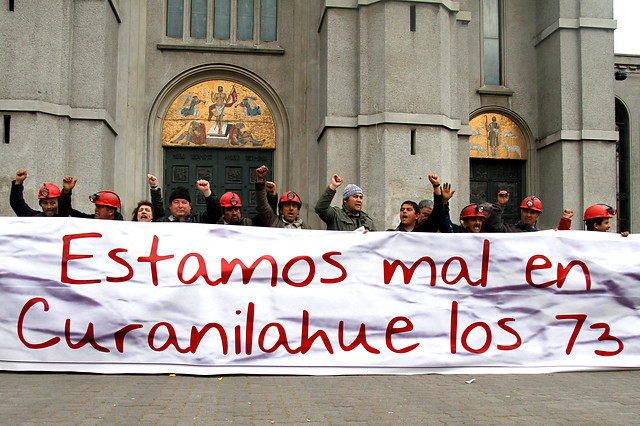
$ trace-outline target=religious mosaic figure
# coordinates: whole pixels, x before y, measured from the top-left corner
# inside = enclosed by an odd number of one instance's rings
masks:
[[[180,109],[180,114],[184,117],[194,116],[198,116],[201,112],[195,106],[202,102],[197,95],[188,94],[182,97],[185,99],[184,105],[190,104],[187,108],[186,106]]]
[[[252,97],[245,97],[240,104],[236,105],[237,108],[239,106],[244,108],[243,111],[243,115],[249,117],[257,116],[261,114],[261,110],[260,106],[255,103],[256,99]]]
[[[209,122],[214,115],[216,119],[217,135],[223,136],[223,119],[225,107],[231,107],[237,100],[237,94],[234,86],[231,93],[227,96],[223,90],[223,86],[218,86],[218,92],[216,93],[211,92],[211,100],[214,104],[210,106],[208,120]]]
[[[185,132],[180,133],[176,139],[172,141],[172,144],[177,144],[186,145],[190,144],[199,145],[203,145],[206,140],[206,129],[204,124],[196,121],[191,121],[188,128]]]
[[[500,126],[494,115],[491,122],[492,123],[488,123],[487,117],[485,115],[485,127],[486,129],[492,156],[495,157],[497,156],[497,151],[500,144],[499,142],[500,134]]]
[[[178,95],[169,107],[165,115],[162,138],[163,146],[182,146],[250,149],[255,148],[275,148],[276,138],[276,128],[270,109],[262,98],[248,87],[234,81],[222,80],[210,80],[194,84]]]

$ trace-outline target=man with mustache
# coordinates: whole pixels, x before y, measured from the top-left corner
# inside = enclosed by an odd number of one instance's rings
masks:
[[[343,192],[342,203],[342,208],[338,207],[330,206],[332,200],[336,193],[337,188],[343,183],[343,179],[339,175],[334,174],[329,185],[316,203],[315,210],[318,215],[326,224],[328,230],[352,231],[357,230],[362,228],[366,231],[376,231],[374,220],[362,210],[363,200],[363,192],[361,188],[354,184],[347,185]]]
[[[222,209],[222,218],[216,224],[229,225],[253,226],[253,224],[251,219],[242,216],[241,208],[242,204],[239,195],[233,192],[227,192],[221,196],[220,202]]]
[[[293,229],[312,229],[298,217],[302,204],[299,197],[295,192],[291,191],[286,192],[280,199],[278,203],[278,216],[273,211],[267,200],[265,179],[268,172],[268,167],[264,165],[256,170],[255,194],[256,202],[256,208],[262,223],[269,227]]]

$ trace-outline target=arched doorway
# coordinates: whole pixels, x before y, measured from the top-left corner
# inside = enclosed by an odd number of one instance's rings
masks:
[[[619,135],[617,146],[617,232],[629,231],[631,226],[630,219],[631,214],[630,201],[630,154],[629,131],[629,113],[623,102],[616,98],[615,103],[615,115],[616,129]]]
[[[194,186],[197,179],[206,179],[211,183],[212,191],[219,196],[228,191],[239,193],[242,203],[242,212],[245,217],[255,214],[253,183],[256,168],[264,164],[270,168],[269,181],[286,182],[286,176],[282,169],[288,148],[288,125],[282,104],[273,90],[261,79],[248,71],[237,67],[219,64],[197,67],[178,76],[167,85],[154,104],[149,127],[149,162],[164,171],[162,175],[162,186],[167,199],[174,189],[182,186],[191,190],[192,210],[197,211],[205,209],[204,199]]]
[[[504,211],[503,218],[506,223],[515,223],[520,219],[519,209],[520,201],[524,198],[526,189],[526,168],[528,155],[529,137],[528,129],[514,114],[504,110],[490,109],[485,108],[474,113],[469,121],[473,131],[469,139],[470,157],[470,201],[475,203],[490,202],[496,202],[499,190],[507,190],[510,195],[510,199]]]

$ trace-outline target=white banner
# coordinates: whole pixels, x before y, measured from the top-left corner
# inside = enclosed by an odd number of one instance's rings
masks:
[[[119,222],[60,218],[0,218],[0,369],[123,373],[254,374],[523,373],[639,367],[640,240],[635,234],[625,238],[613,233],[567,231],[518,234],[417,234],[393,232],[360,233],[291,230],[191,224]]]

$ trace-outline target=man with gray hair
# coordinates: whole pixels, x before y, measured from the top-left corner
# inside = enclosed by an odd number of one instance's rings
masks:
[[[418,215],[419,213],[418,222],[419,224],[424,223],[432,212],[434,207],[434,200],[424,200],[420,201],[418,205]]]
[[[343,183],[343,179],[339,175],[334,174],[329,185],[316,203],[315,210],[318,215],[326,224],[328,230],[354,231],[362,228],[367,231],[376,231],[373,219],[366,214],[362,209],[363,199],[363,192],[361,188],[354,184],[347,185],[343,192],[343,200],[342,207],[334,207],[330,206],[332,200],[336,193],[337,188]]]

